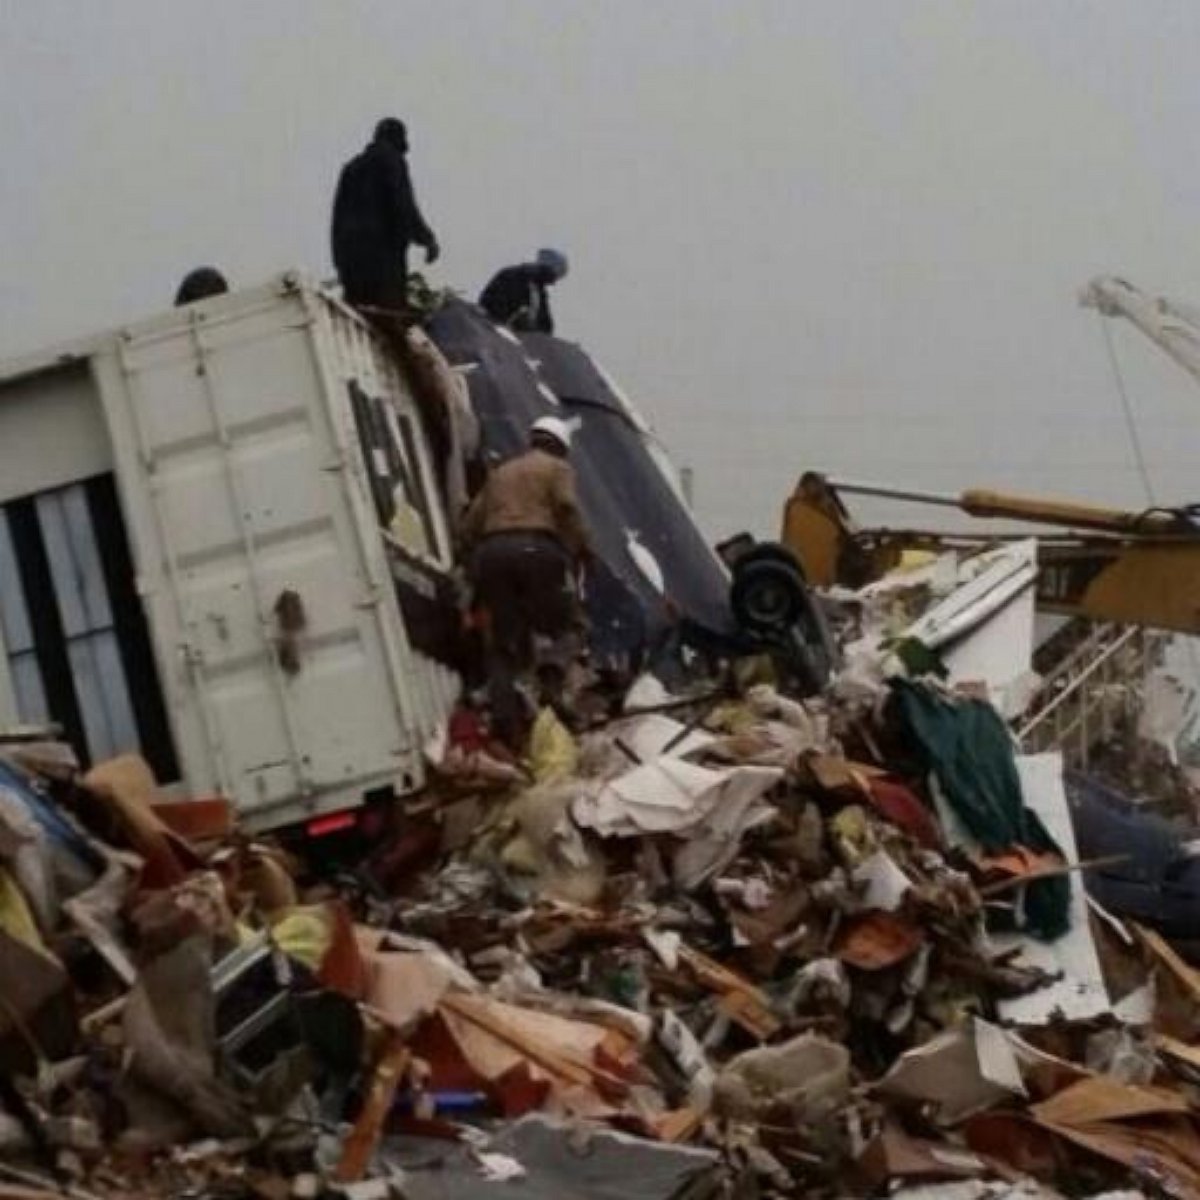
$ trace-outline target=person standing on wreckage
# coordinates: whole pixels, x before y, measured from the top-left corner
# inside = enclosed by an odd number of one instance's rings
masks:
[[[435,262],[440,254],[438,240],[419,209],[409,171],[407,130],[403,122],[393,117],[379,121],[369,146],[343,166],[335,192],[331,231],[332,255],[347,302],[356,307],[401,312],[407,308],[408,252],[410,244],[424,247],[427,264]]]
[[[480,294],[479,304],[494,320],[507,325],[516,331],[554,334],[555,328],[549,300],[549,288],[565,278],[568,272],[567,257],[555,249],[541,249],[533,262],[506,267],[496,273]]]
[[[572,429],[565,420],[544,416],[530,426],[530,449],[494,468],[465,514],[461,533],[476,604],[487,616],[488,695],[495,732],[515,749],[527,714],[517,685],[534,668],[534,635],[560,640],[581,622],[576,581],[578,570],[591,559],[590,542],[577,498],[574,472],[569,462]]]

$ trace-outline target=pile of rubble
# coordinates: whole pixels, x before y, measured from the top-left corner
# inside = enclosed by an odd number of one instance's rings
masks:
[[[670,696],[651,677],[638,680],[618,713],[572,729],[581,707],[543,705],[522,759],[490,739],[485,714],[464,704],[430,751],[432,783],[371,826],[363,852],[315,867],[241,833],[227,800],[167,801],[141,760],[122,757],[80,774],[62,744],[13,735],[0,748],[0,1195],[318,1197],[674,1197],[904,1194],[955,1197],[1134,1190],[1200,1197],[1200,975],[1156,933],[1124,923],[1088,899],[1057,755],[1021,756],[989,694],[1013,695],[1029,656],[983,655],[952,662],[930,646],[947,593],[911,577],[881,592],[841,598],[835,617],[846,648],[846,665],[825,695],[801,700],[779,693],[766,663],[740,663],[720,689]]]

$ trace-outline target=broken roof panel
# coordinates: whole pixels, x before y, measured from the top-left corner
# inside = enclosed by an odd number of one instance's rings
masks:
[[[481,429],[485,456],[492,462],[518,453],[527,445],[528,427],[536,418],[554,413],[578,423],[572,451],[580,498],[603,567],[589,574],[586,600],[593,625],[594,651],[603,659],[613,659],[658,644],[672,627],[672,611],[707,630],[731,631],[726,572],[692,518],[666,466],[664,454],[640,418],[581,347],[544,334],[516,334],[496,326],[480,310],[462,300],[451,300],[428,322],[427,331],[449,361],[464,372]]]

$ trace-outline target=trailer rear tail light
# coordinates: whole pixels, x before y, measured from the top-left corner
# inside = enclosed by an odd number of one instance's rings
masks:
[[[346,811],[327,815],[313,819],[305,826],[307,835],[314,838],[325,836],[351,828],[355,826],[357,819],[356,813],[352,811]]]

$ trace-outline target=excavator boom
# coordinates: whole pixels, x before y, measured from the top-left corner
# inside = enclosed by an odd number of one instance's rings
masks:
[[[1038,605],[1047,611],[1200,635],[1200,507],[1128,511],[1069,501],[975,490],[953,495],[831,480],[812,472],[803,475],[785,509],[783,541],[801,562],[812,584],[860,586],[896,567],[906,551],[984,548],[997,538],[913,530],[859,529],[851,518],[842,496],[858,494],[951,508],[971,516],[1011,520],[1058,529],[1056,536],[1039,536]],[[1127,319],[1200,383],[1200,309],[1163,297],[1152,297],[1115,275],[1094,278],[1081,292],[1080,303],[1104,316]]]
[[[866,495],[949,508],[977,517],[1006,519],[1057,528],[1058,534],[1039,537],[1037,600],[1043,611],[1200,634],[1200,531],[1187,512],[1152,510],[1143,513],[980,490],[950,495],[828,479],[811,471],[802,477],[784,512],[783,542],[799,559],[811,584],[861,586],[898,565],[908,550],[982,549],[1000,539],[994,536],[914,530],[862,529],[853,522],[843,496]]]
[[[1112,534],[1142,535],[1187,532],[1185,517],[1171,511],[1154,509],[1141,512],[1117,509],[1060,499],[1050,499],[982,489],[973,489],[955,494],[896,488],[875,484],[844,480],[830,480],[818,475],[817,480],[841,494],[881,497],[955,509],[975,517],[1007,519],[1066,529],[1086,529]]]

